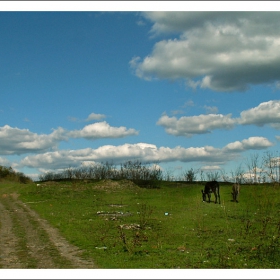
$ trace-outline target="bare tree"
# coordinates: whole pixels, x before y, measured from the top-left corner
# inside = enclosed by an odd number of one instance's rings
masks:
[[[247,159],[246,164],[248,169],[248,173],[250,177],[250,183],[254,183],[254,184],[258,182],[259,181],[258,178],[257,173],[258,175],[259,170],[261,170],[261,168],[259,168],[259,154],[255,153],[253,155],[252,153],[249,159]]]
[[[194,182],[196,179],[196,175],[198,172],[198,170],[194,170],[192,167],[191,169],[184,172],[183,175],[184,180],[188,182]]]
[[[204,172],[201,168],[200,170],[200,180],[201,182],[205,181]]]
[[[211,171],[206,173],[207,179],[209,181],[218,181],[220,177],[219,171],[213,172]]]
[[[264,177],[266,180],[266,176],[268,177],[270,182],[276,183],[277,181],[279,184],[280,180],[280,159],[277,153],[275,156],[272,152],[268,152],[264,155],[263,159],[264,171],[263,179]]]
[[[225,182],[230,182],[230,178],[229,177],[226,173],[224,169],[220,170],[221,175],[220,173],[221,179]]]
[[[234,180],[234,184],[235,183],[241,184],[244,180],[243,175],[244,175],[244,171],[242,167],[242,164],[241,164],[233,171],[231,171],[231,175],[233,180]]]
[[[163,177],[165,181],[172,181],[174,179],[173,172],[173,171],[169,169],[170,170],[166,170],[165,173]]]

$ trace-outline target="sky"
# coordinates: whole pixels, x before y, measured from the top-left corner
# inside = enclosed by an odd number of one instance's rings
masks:
[[[66,169],[108,162],[118,165],[129,160],[139,160],[144,163],[156,164],[165,172],[177,175],[192,168],[211,172],[223,170],[229,173],[246,160],[251,154],[278,153],[280,137],[280,12],[264,11],[230,11],[189,9],[184,6],[176,11],[157,9],[159,5],[142,9],[139,5],[134,9],[126,10],[121,6],[115,10],[108,4],[96,10],[92,6],[88,9],[61,9],[57,11],[26,8],[22,11],[10,6],[0,11],[0,96],[0,165],[9,166],[35,179],[45,172],[58,172]]]

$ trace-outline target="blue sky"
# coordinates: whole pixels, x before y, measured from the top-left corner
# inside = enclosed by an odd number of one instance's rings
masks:
[[[0,75],[0,165],[10,166],[32,177],[47,171],[58,171],[68,168],[108,161],[117,164],[130,160],[138,159],[143,162],[158,163],[163,170],[178,174],[191,168],[209,170],[233,170],[253,153],[278,152],[280,136],[280,50],[279,45],[280,17],[279,12],[160,12],[120,11],[110,12],[106,11],[58,12],[1,11],[0,16],[0,50],[1,54]]]

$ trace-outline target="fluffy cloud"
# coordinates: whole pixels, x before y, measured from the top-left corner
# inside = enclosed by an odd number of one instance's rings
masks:
[[[171,134],[176,136],[180,136],[191,137],[195,134],[201,134],[210,133],[214,129],[231,129],[235,124],[235,120],[231,119],[231,114],[226,115],[216,114],[210,114],[206,115],[203,115],[186,117],[182,117],[178,119],[175,117],[170,117],[166,115],[162,116],[158,121],[157,124],[163,126],[168,134]]]
[[[129,159],[140,158],[142,159],[146,157],[153,158],[155,150],[157,150],[156,146],[144,143],[140,143],[136,144],[126,144],[119,146],[108,145],[102,146],[96,149],[89,148],[77,150],[65,150],[34,155],[35,156],[27,156],[21,161],[21,165],[30,167],[50,169],[58,169],[65,168],[69,166],[79,166],[83,162],[88,162],[86,163],[99,161],[100,162],[107,161],[122,162]]]
[[[236,141],[225,146],[224,150],[227,151],[232,151],[239,152],[247,150],[258,150],[267,148],[273,146],[273,143],[268,140],[267,138],[263,137],[250,137],[250,138],[242,140],[243,141]]]
[[[116,164],[129,160],[139,159],[144,162],[170,162],[174,161],[189,162],[211,162],[212,165],[220,164],[232,160],[238,156],[240,152],[253,149],[264,149],[272,146],[272,143],[265,138],[261,137],[252,137],[244,140],[228,144],[222,149],[211,147],[213,146],[183,148],[179,146],[174,148],[164,147],[158,147],[152,144],[143,143],[131,144],[126,144],[118,146],[108,145],[93,149],[90,148],[78,150],[65,150],[29,156],[25,157],[20,163],[21,166],[54,170],[66,168],[70,166],[75,167],[80,166],[84,161],[87,165],[90,162],[99,162],[112,161]]]
[[[257,107],[241,112],[240,116],[239,123],[245,125],[249,124],[253,124],[258,126],[262,126],[266,124],[267,124],[277,129],[280,129],[280,100],[272,100],[270,101],[261,103]]]
[[[100,122],[91,124],[84,127],[84,129],[71,131],[68,133],[69,137],[76,138],[84,138],[92,140],[96,139],[105,138],[122,138],[127,136],[136,135],[139,133],[134,129],[126,129],[128,128],[122,126],[120,127],[111,127],[108,123],[104,121],[105,122]]]
[[[188,85],[194,87],[208,88],[219,91],[243,91],[253,84],[261,84],[280,83],[280,42],[279,35],[280,18],[278,12],[193,12],[152,12],[145,13],[145,17],[154,23],[151,32],[155,34],[166,32],[175,32],[181,35],[176,39],[162,40],[155,44],[151,54],[142,59],[138,56],[131,59],[130,64],[138,77],[150,80],[154,78],[167,79],[185,79]]]
[[[74,122],[88,122],[92,121],[101,120],[106,118],[106,115],[102,114],[91,113],[86,119],[81,119],[74,117],[68,117],[69,121]]]
[[[209,22],[218,23],[222,21],[228,24],[234,23],[237,16],[244,16],[244,12],[238,13],[240,12],[210,12],[212,11],[204,12],[185,12],[163,11],[161,12],[147,12],[143,13],[143,16],[154,23],[150,33],[157,35],[164,33],[173,33],[180,32],[180,33],[191,30],[205,27]],[[247,13],[247,18],[255,15],[252,13]]]
[[[162,147],[158,148],[153,145],[142,143],[136,144],[126,144],[119,146],[114,146],[108,145],[100,147],[97,149],[93,149],[89,148],[75,151],[64,151],[50,152],[26,157],[19,163],[23,166],[48,169],[57,169],[66,168],[69,166],[79,166],[83,161],[90,162],[99,162],[112,161],[117,164],[127,160],[136,159],[146,162],[154,162],[158,161],[165,162],[180,160],[181,161],[194,161],[205,160],[209,157],[214,156],[214,148],[210,147],[200,148],[187,148],[177,147],[172,149],[167,147]]]
[[[175,117],[171,117],[164,115],[157,121],[157,125],[163,126],[168,134],[176,136],[180,136],[191,137],[196,134],[202,134],[209,133],[216,129],[232,129],[236,125],[254,125],[261,126],[268,125],[276,129],[280,129],[280,100],[270,100],[270,101],[261,103],[256,107],[241,112],[239,118],[232,118],[230,114],[226,115],[218,114],[212,114],[193,116],[184,116],[178,119]],[[203,107],[209,111],[218,111],[218,108],[214,107],[209,107],[205,106]]]
[[[39,152],[43,152],[49,149],[55,149],[60,141],[67,140],[65,133],[66,132],[63,128],[59,128],[55,130],[49,135],[44,134],[40,135],[31,132],[27,129],[23,129],[13,128],[7,125],[3,126],[5,127],[0,127],[0,154],[4,155],[17,154],[32,153]]]
[[[66,141],[70,138],[83,138],[87,139],[92,140],[103,138],[121,138],[133,135],[137,135],[139,133],[133,129],[128,129],[124,127],[111,127],[108,123],[104,122],[100,122],[85,126],[83,129],[79,130],[68,131],[62,128],[55,129],[51,134],[40,134],[34,133],[26,129],[13,128],[7,125],[0,127],[0,155],[6,155],[30,153],[39,153],[57,149],[59,142]]]
[[[86,120],[86,121],[99,120],[106,118],[106,115],[102,114],[91,113]]]

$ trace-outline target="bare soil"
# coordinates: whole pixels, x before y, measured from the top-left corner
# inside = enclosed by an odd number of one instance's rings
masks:
[[[38,214],[21,201],[19,199],[17,194],[4,194],[0,196],[0,268],[12,269],[17,268],[48,268],[52,269],[63,268],[98,268],[93,261],[82,258],[82,251],[78,248],[68,243],[66,239],[62,237],[57,229],[53,227],[45,220],[40,218]]]

